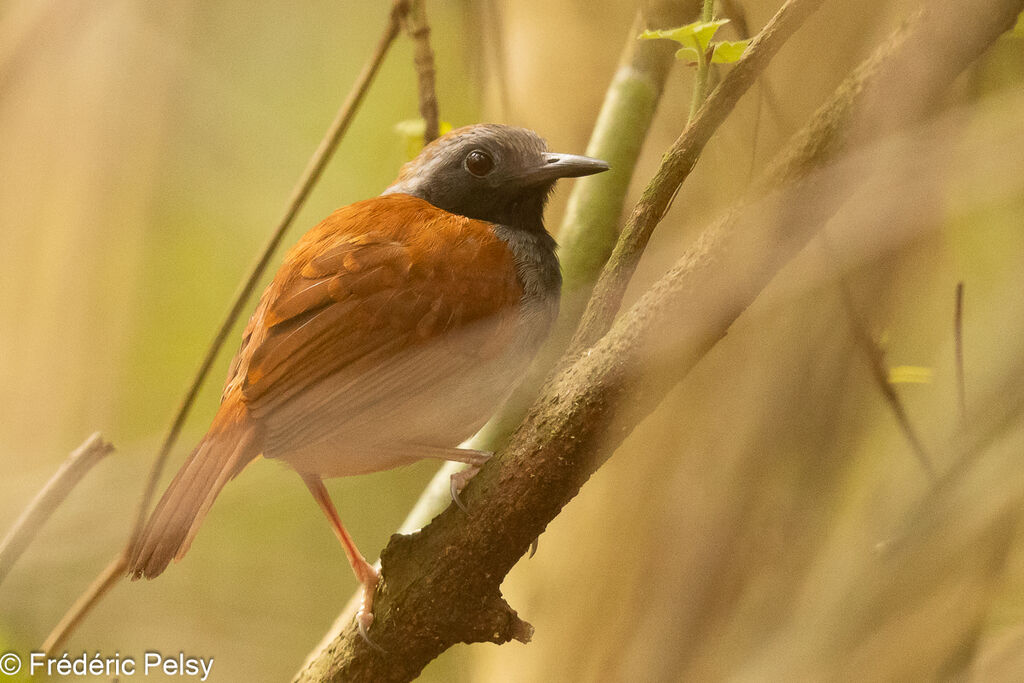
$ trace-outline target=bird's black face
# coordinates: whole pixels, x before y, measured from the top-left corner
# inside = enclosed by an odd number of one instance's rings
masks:
[[[531,230],[543,229],[542,215],[547,196],[558,178],[595,174],[608,169],[606,162],[581,156],[549,153],[542,139],[530,130],[493,124],[483,124],[457,129],[427,146],[419,156],[404,167],[398,179],[384,194],[405,193],[417,196],[446,211],[515,228]]]

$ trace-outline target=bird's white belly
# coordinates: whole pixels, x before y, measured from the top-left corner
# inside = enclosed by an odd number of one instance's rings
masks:
[[[506,335],[499,351],[485,348],[495,337],[494,320],[413,348],[362,369],[341,372],[305,392],[263,419],[264,456],[284,460],[301,473],[312,473],[322,477],[346,476],[393,468],[454,447],[474,434],[489,418],[521,378],[550,325],[550,315],[523,316],[514,324],[504,321]]]

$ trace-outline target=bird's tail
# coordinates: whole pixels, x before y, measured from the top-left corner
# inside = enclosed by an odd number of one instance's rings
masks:
[[[180,560],[188,550],[211,505],[225,484],[259,454],[255,448],[252,428],[239,420],[220,420],[229,423],[220,427],[216,418],[213,427],[197,446],[169,485],[132,547],[129,558],[128,575],[134,580],[142,577],[153,578],[163,572],[172,560]]]

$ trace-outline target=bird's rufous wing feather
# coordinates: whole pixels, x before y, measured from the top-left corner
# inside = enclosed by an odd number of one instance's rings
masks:
[[[279,406],[317,383],[343,372],[359,373],[365,386],[373,385],[374,368],[386,366],[387,358],[479,320],[515,310],[522,294],[511,251],[494,233],[492,224],[447,213],[418,198],[398,194],[375,198],[340,209],[314,228],[290,251],[278,275],[265,292],[249,326],[226,390],[237,384],[250,411],[256,416]]]

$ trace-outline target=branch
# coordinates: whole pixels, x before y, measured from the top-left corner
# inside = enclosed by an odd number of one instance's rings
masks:
[[[21,514],[0,545],[0,584],[2,584],[9,572],[41,528],[73,489],[93,466],[114,450],[113,445],[104,441],[98,432],[92,435],[69,456]]]
[[[810,14],[822,4],[823,0],[789,0],[750,44],[743,56],[702,105],[687,127],[666,154],[657,172],[648,185],[629,218],[621,236],[599,279],[570,348],[570,354],[575,355],[596,342],[609,328],[619,308],[627,286],[656,225],[661,221],[678,189],[693,169],[706,144],[756,78],[761,74],[777,51]]]
[[[403,23],[408,34],[414,42],[414,61],[418,82],[418,97],[420,114],[425,123],[424,144],[428,144],[439,136],[440,128],[438,105],[435,84],[436,71],[434,61],[434,54],[429,43],[430,27],[427,21],[425,9],[425,0],[409,0],[408,10],[403,19]]]
[[[769,206],[748,206],[749,211],[713,228],[586,353],[569,365],[549,384],[507,446],[481,469],[462,494],[470,514],[451,506],[415,536],[394,536],[382,556],[384,582],[377,599],[373,637],[389,654],[381,655],[362,642],[352,624],[299,675],[298,680],[409,680],[432,658],[457,642],[503,642],[525,634],[524,624],[500,596],[499,584],[536,537],[659,399],[704,356],[785,262],[808,241],[838,204],[831,200],[818,210],[822,189],[846,197],[857,181],[852,174],[818,173],[794,182],[788,193],[769,197]],[[1015,21],[1024,0],[970,1],[955,11],[931,7],[880,51],[904,66],[912,54],[930,65],[899,74],[903,87],[891,87],[897,74],[887,63],[859,70],[842,91],[846,110],[882,126],[873,133],[879,136],[921,118],[928,111],[918,98],[939,95],[959,72]],[[738,269],[734,247],[740,247],[745,267]],[[802,159],[805,149],[798,146],[791,157]]]
[[[607,91],[586,151],[588,156],[607,160],[611,171],[575,180],[563,220],[557,232],[563,285],[559,316],[550,335],[524,379],[497,413],[469,443],[469,448],[494,452],[502,446],[511,432],[522,420],[555,362],[560,358],[578,321],[594,281],[613,248],[618,234],[618,222],[638,159],[673,64],[675,48],[665,41],[640,41],[635,38],[642,28],[666,28],[684,23],[697,9],[700,0],[661,0],[647,7],[630,30],[615,74]],[[451,475],[463,468],[460,463],[448,462],[440,467],[398,530],[399,534],[411,534],[424,526],[451,502],[449,484]],[[311,651],[306,664],[312,661],[354,617],[359,602],[356,595],[341,611],[320,645]]]
[[[85,615],[120,578],[126,570],[128,552],[143,529],[147,515],[168,457],[179,436],[184,423],[205,380],[230,331],[237,321],[287,230],[300,210],[346,132],[400,28],[401,15],[408,10],[408,0],[394,0],[386,26],[373,53],[357,77],[355,82],[295,186],[287,202],[285,210],[251,270],[235,296],[228,313],[214,337],[196,374],[177,411],[152,467],[138,510],[134,526],[128,543],[76,602],[46,640],[46,652],[61,646]]]

